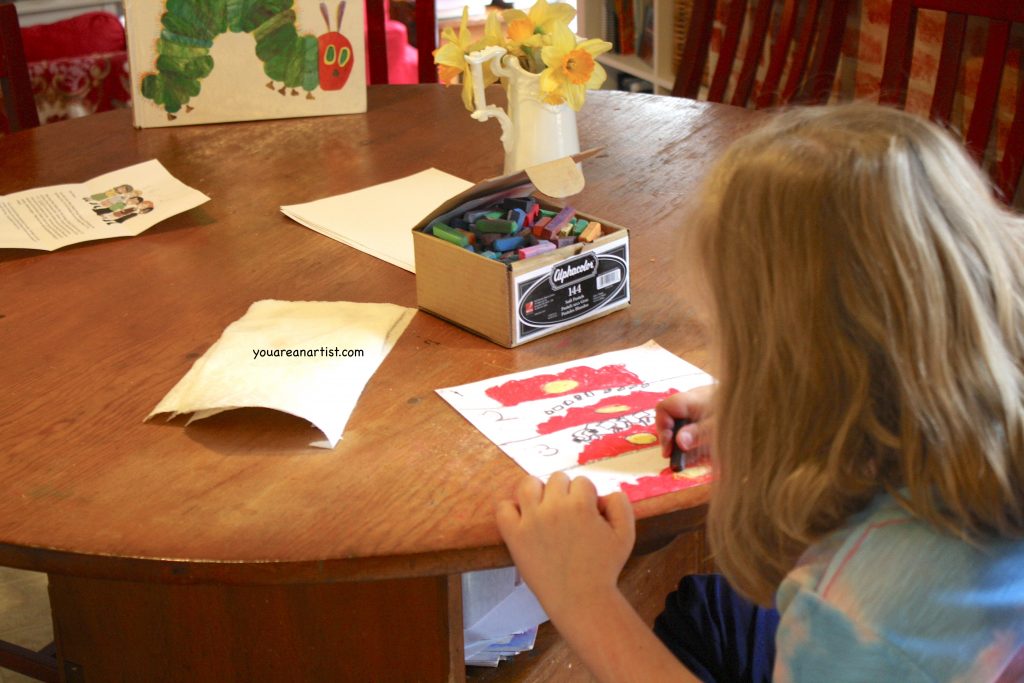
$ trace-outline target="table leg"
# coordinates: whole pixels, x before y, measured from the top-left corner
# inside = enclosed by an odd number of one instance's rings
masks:
[[[49,589],[62,678],[69,683],[102,681],[193,682],[216,681],[276,682],[283,681],[422,681],[454,683],[464,682],[460,576],[324,584],[241,586],[152,584],[49,575]]]

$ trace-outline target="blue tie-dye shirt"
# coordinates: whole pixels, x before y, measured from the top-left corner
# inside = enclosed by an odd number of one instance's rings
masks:
[[[811,547],[781,585],[776,597],[781,619],[777,636],[776,683],[788,681],[833,683],[887,681],[902,683],[1018,683],[1024,680],[1024,541],[1002,541],[974,546],[944,534],[911,516],[885,495],[839,531]]]

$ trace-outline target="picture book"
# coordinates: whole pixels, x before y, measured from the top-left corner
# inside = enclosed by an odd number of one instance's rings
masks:
[[[366,71],[364,41],[364,6],[362,2],[299,0],[126,0],[125,7],[134,119],[136,128],[365,112],[366,108]]]

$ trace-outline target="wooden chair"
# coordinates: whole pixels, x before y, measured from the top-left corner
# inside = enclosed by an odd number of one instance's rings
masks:
[[[0,2],[0,85],[2,92],[6,119],[0,122],[6,132],[15,132],[40,125],[27,67],[16,9],[14,4]]]
[[[764,46],[771,28],[777,27],[772,38],[764,79],[752,104],[757,108],[776,106],[792,102],[819,104],[828,100],[833,86],[847,19],[849,0],[756,0],[747,43],[729,104],[750,107],[757,71],[763,60]],[[684,43],[672,95],[697,99],[700,92],[709,51],[717,5],[717,0],[694,0],[687,36]],[[733,0],[729,3],[717,61],[707,94],[708,101],[726,102],[726,91],[735,67],[740,40],[748,14],[748,0]],[[786,81],[781,82],[787,66]]]
[[[366,5],[368,52],[371,84],[379,84],[388,83],[388,63],[385,25],[386,19],[385,4],[389,0],[367,0]],[[419,83],[437,83],[437,72],[433,60],[433,54],[437,41],[437,30],[435,2],[415,1],[415,18],[418,61],[417,71]]]
[[[1007,59],[1007,49],[1012,23],[1024,23],[1024,3],[999,0],[893,0],[879,102],[905,107],[916,28],[917,12],[921,9],[946,11],[946,21],[930,110],[931,119],[949,124],[960,77],[965,34],[969,17],[983,17],[987,24],[987,38],[980,76],[974,96],[974,106],[964,139],[968,150],[981,163],[992,139],[1000,87]],[[1024,154],[1024,69],[1018,77],[1013,119],[1001,161],[992,164],[990,175],[1005,201],[1012,202],[1020,179]]]
[[[0,641],[0,667],[11,670],[33,679],[47,683],[58,683],[59,678],[55,644],[51,643],[39,652],[24,648],[5,641]]]

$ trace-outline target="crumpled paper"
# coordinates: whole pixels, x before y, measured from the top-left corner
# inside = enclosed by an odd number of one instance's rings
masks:
[[[183,413],[192,413],[189,423],[230,409],[246,407],[270,408],[307,419],[324,434],[325,440],[310,445],[327,448],[336,446],[365,386],[412,319],[415,309],[384,303],[324,302],[296,302],[264,300],[253,303],[243,317],[229,325],[220,337],[145,418],[169,412],[168,420]]]

